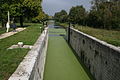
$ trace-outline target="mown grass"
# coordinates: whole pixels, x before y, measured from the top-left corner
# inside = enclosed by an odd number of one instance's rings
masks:
[[[23,31],[12,36],[2,39],[0,39],[0,80],[7,80],[16,69],[21,61],[22,61],[24,57],[27,53],[29,50],[30,49],[16,49],[8,50],[7,48],[14,44],[16,44],[20,41],[21,41],[25,44],[32,45],[35,43],[38,38],[38,35],[39,37],[41,31],[40,30],[40,26],[43,26],[39,24],[27,24],[29,25],[26,30]]]
[[[120,46],[120,31],[118,30],[111,30],[101,29],[95,28],[84,26],[75,25],[75,28],[78,29],[78,30],[88,34],[89,35],[90,35],[97,38],[98,39],[102,40],[108,43],[116,46]],[[65,23],[56,23],[59,25],[66,27],[69,25]]]
[[[44,76],[44,80],[90,80],[89,76],[87,74],[84,70],[83,68],[77,59],[69,46],[65,40],[62,36],[49,36],[49,41],[47,54],[46,63]],[[63,29],[50,29],[49,32],[50,32],[49,34],[55,35],[56,34],[65,34],[65,30]],[[52,32],[56,32],[55,33],[51,33]],[[57,31],[59,33],[56,33]]]
[[[101,29],[97,29],[89,27],[81,26],[76,26],[76,30],[77,29],[83,32],[95,37],[101,40],[105,41],[110,44],[117,46],[120,46],[120,31],[110,30]]]

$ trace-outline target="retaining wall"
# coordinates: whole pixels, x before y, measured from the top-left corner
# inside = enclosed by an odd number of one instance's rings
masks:
[[[44,69],[45,63],[46,55],[48,40],[48,29],[46,28],[38,39],[37,42],[36,42],[31,50],[32,51],[29,51],[27,55],[26,55],[24,59],[20,64],[16,70],[9,79],[10,80],[43,80]]]
[[[120,49],[118,49],[118,48],[103,41],[97,39],[84,33],[72,28],[70,30],[70,44],[72,47],[76,52],[81,60],[86,66],[90,71],[93,76],[94,76],[96,80],[120,80]]]

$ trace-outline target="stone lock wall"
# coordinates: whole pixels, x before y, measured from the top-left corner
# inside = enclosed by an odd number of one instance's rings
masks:
[[[46,28],[38,39],[36,43],[35,43],[33,47],[28,53],[25,57],[24,59],[20,64],[16,70],[9,79],[10,80],[43,80],[44,68],[45,64],[46,54],[48,42],[48,29]]]
[[[94,76],[96,80],[120,80],[120,49],[118,49],[118,48],[103,41],[97,39],[84,33],[72,28],[70,30],[70,44],[72,47],[76,52],[81,60],[86,66],[90,71],[93,76]]]

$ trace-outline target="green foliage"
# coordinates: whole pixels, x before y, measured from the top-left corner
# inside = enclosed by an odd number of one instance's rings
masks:
[[[33,18],[32,21],[34,22],[38,22],[42,21],[42,22],[48,19],[49,16],[43,12],[39,12],[39,15]]]
[[[73,23],[78,23],[82,25],[84,25],[84,23],[86,15],[85,8],[82,6],[75,6],[77,7],[72,7],[70,10],[69,17],[69,21]]]
[[[120,1],[114,1],[114,0],[109,2],[107,1],[97,0],[93,0],[94,7],[93,5],[92,9],[88,15],[87,21],[87,25],[99,28],[111,29],[115,29],[118,28],[116,29],[120,28]]]
[[[42,9],[40,5],[41,3],[41,2],[37,0],[24,0],[23,5],[23,11],[24,11],[26,16],[29,17],[34,17],[38,16],[41,11],[42,13]]]
[[[18,19],[18,16],[21,23],[22,24],[24,19],[26,19],[30,21],[34,20],[35,21],[36,21],[36,17],[40,16],[38,17],[40,18],[37,18],[37,20],[43,18],[44,16],[45,15],[46,15],[42,10],[41,4],[42,0],[10,0],[12,1],[8,0],[1,0],[0,3],[0,20],[5,19],[3,20],[7,21],[7,11],[10,11],[10,15],[12,19],[13,17],[17,19]],[[42,17],[41,15],[40,17],[41,14],[39,13],[42,13]],[[46,16],[45,17],[46,19]]]
[[[66,11],[65,10],[61,10],[60,12],[55,13],[54,18],[55,19],[60,22],[67,22],[67,18],[68,16]]]
[[[7,14],[8,9],[9,11],[9,4],[4,2],[6,1],[4,0],[0,0],[0,20],[2,23],[2,27],[3,25],[3,21],[4,23],[7,18],[6,14]]]
[[[90,11],[88,13],[83,6],[79,6],[73,7],[71,8],[68,16],[65,14],[65,16],[63,16],[62,11],[57,13],[56,12],[54,18],[59,22],[70,22],[74,24],[85,25],[86,25],[97,28],[110,29],[118,29],[119,31],[120,27],[120,1],[118,0],[110,0],[108,3],[108,0],[93,0],[92,3],[93,5]]]

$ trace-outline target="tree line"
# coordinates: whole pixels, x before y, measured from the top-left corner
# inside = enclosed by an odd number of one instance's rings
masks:
[[[65,10],[63,10],[59,12],[55,13],[54,18],[57,20],[55,21],[64,22],[69,22],[73,24],[77,24],[87,26],[98,28],[109,29],[120,29],[120,1],[118,0],[94,0],[91,2],[92,6],[90,10],[91,11],[86,11],[84,7],[82,5],[73,7],[71,8],[68,14],[67,13]]]
[[[42,21],[48,17],[48,15],[43,12],[42,9],[41,5],[42,1],[43,0],[0,0],[0,22],[2,22],[2,26],[5,26],[5,24],[7,21],[7,14],[8,10],[10,12],[10,16],[11,20],[14,19],[15,21],[19,21],[22,27],[23,25],[23,21],[36,22]]]

